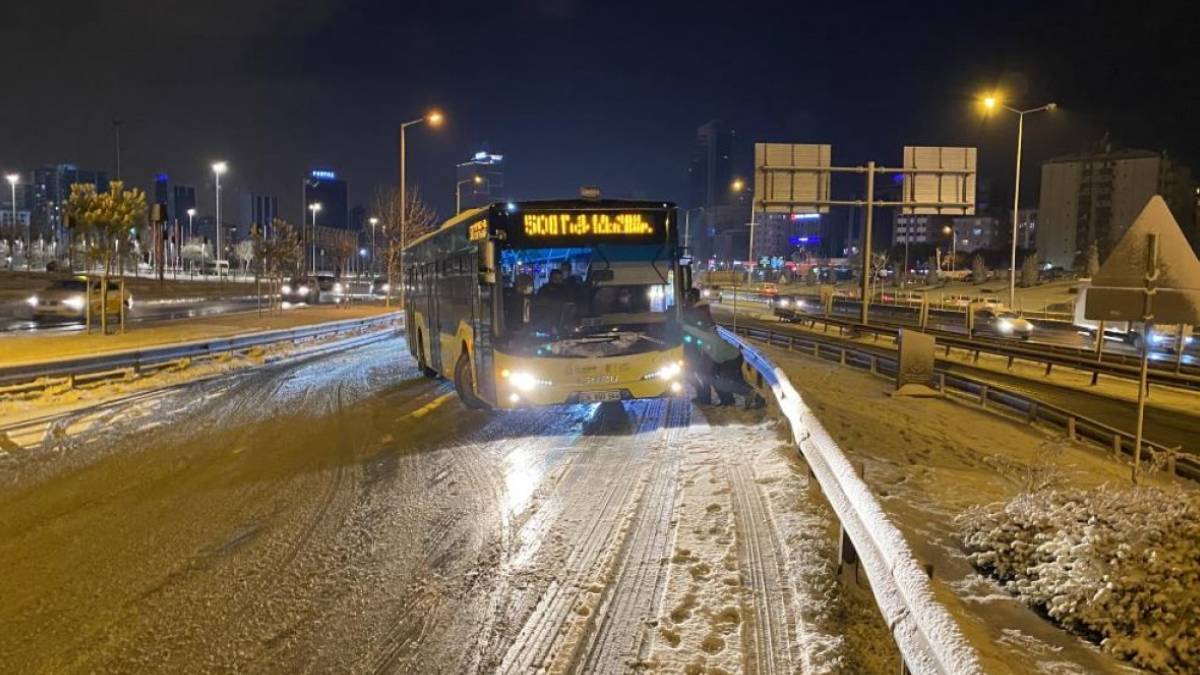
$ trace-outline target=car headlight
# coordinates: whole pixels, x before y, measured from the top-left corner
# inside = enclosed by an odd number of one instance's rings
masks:
[[[131,294],[127,296],[126,301],[128,309],[133,307],[133,297]]]
[[[1154,344],[1160,344],[1166,340],[1166,336],[1160,333],[1151,333],[1151,342]]]
[[[309,290],[309,288],[305,285],[300,285],[297,290],[298,294],[303,295],[304,295],[308,294]]]
[[[703,289],[701,293],[702,297],[706,297],[706,298],[711,296],[711,291],[707,289]]]
[[[343,291],[343,285],[340,283],[335,283],[333,286],[333,292],[338,293],[342,293]]]
[[[1004,319],[998,322],[998,330],[1002,332],[1007,333],[1012,332],[1013,328],[1013,325],[1011,321],[1006,319]]]
[[[82,310],[85,305],[85,298],[81,295],[74,295],[67,298],[62,303],[73,310]]]
[[[1184,339],[1185,344],[1192,344],[1193,342],[1193,336],[1188,336]]]
[[[35,294],[26,299],[26,303],[31,307],[38,307],[38,298]]]
[[[781,307],[785,307],[785,308],[790,306],[790,302],[787,298],[782,298],[778,300],[777,304]]]
[[[382,287],[383,292],[388,293],[386,292],[390,292],[390,284],[384,284]]]
[[[292,293],[292,288],[290,284],[284,284],[281,288],[281,292],[285,294],[289,294]]]

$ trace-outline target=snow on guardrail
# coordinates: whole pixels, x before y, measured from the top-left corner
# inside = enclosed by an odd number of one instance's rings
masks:
[[[806,405],[785,374],[767,358],[727,329],[719,328],[720,336],[741,350],[744,357],[770,387],[782,413],[789,421],[793,438],[859,556],[877,604],[895,639],[907,668],[913,673],[982,674],[983,670],[977,654],[946,609],[936,601],[927,577],[901,533],[888,519],[866,484],[857,474],[852,464]]]

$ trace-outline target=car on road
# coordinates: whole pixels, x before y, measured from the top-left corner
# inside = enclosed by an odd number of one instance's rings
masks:
[[[34,319],[49,318],[68,318],[83,319],[89,306],[88,297],[88,278],[84,276],[77,276],[56,281],[26,299]],[[133,296],[127,290],[122,294],[120,281],[111,279],[107,283],[108,294],[105,306],[107,315],[118,314],[123,304],[126,309],[132,308]],[[92,280],[90,304],[92,315],[98,315],[102,304],[101,291],[101,280]]]
[[[389,295],[396,296],[392,291],[392,286],[388,282],[387,277],[376,277],[372,280],[369,293],[373,298],[380,299],[387,298]]]
[[[721,303],[723,299],[722,285],[709,284],[711,285],[705,285],[701,290],[701,294],[702,298],[711,303],[712,302]]]
[[[820,304],[816,301],[799,295],[790,294],[786,294],[768,299],[768,304],[772,309],[773,315],[784,321],[792,321],[798,319],[806,310],[808,301]]]
[[[344,293],[344,285],[338,281],[332,274],[318,274],[289,279],[281,286],[281,297],[283,301],[293,303],[319,304],[340,301]]]
[[[1033,335],[1033,323],[1013,311],[999,307],[985,306],[976,311],[975,327],[977,332],[983,327],[987,331],[999,337],[1027,340]]]

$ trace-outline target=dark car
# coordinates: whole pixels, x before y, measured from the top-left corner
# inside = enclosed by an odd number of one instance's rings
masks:
[[[793,321],[799,318],[806,310],[806,303],[815,301],[800,295],[787,294],[774,297],[768,301],[774,315],[783,321]]]

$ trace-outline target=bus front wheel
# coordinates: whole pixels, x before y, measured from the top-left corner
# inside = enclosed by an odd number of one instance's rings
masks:
[[[473,377],[468,352],[464,350],[457,361],[454,373],[454,380],[455,388],[464,405],[471,409],[484,409],[488,406],[475,395]]]

